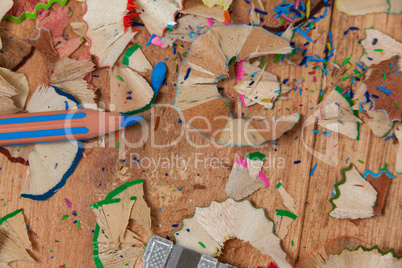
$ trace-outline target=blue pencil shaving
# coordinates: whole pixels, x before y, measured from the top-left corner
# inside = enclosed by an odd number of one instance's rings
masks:
[[[313,43],[315,43],[315,41],[314,41],[304,32],[299,28],[296,28],[296,31],[299,33],[305,38],[309,41]]]
[[[385,141],[388,141],[390,139],[394,139],[394,133],[392,133],[392,135],[387,137],[386,139],[385,137]]]
[[[363,71],[365,71],[365,68],[362,66],[364,65],[362,65],[357,61],[356,60],[356,65]]]
[[[257,13],[265,15],[268,15],[268,13],[264,11],[260,10],[256,8],[254,8],[254,11]]]
[[[384,92],[385,94],[389,95],[393,92],[381,86],[377,85],[377,88]]]
[[[310,174],[310,176],[314,176],[313,175],[317,167],[317,162],[311,171]]]
[[[308,61],[317,62],[326,62],[326,60],[324,59],[316,58],[318,59],[314,58],[311,58],[307,59]]]
[[[329,72],[325,69],[320,66],[320,69],[327,75],[329,75]]]
[[[394,176],[386,169],[383,171],[376,173],[372,171],[369,169],[367,169],[364,173],[362,177],[365,179],[366,179],[367,175],[370,175],[376,178],[378,178],[384,171],[386,174],[389,178],[393,178]]]
[[[349,31],[352,31],[361,30],[357,27],[351,27],[343,33],[345,34],[343,35],[347,35]]]
[[[352,100],[354,95],[352,90],[350,90],[349,92],[349,96]]]
[[[191,71],[191,67],[190,69],[189,67],[184,78],[184,80],[187,80]]]
[[[155,36],[155,34],[152,34],[147,43],[146,46],[149,46],[152,42],[152,41]]]
[[[302,2],[304,1],[300,1],[301,9],[301,10],[306,11],[306,8],[304,3]]]
[[[316,23],[316,22],[320,21],[320,20],[325,18],[327,14],[328,10],[328,8],[326,8],[323,15],[313,20],[312,23]]]
[[[145,25],[143,23],[133,22],[130,24],[133,26],[137,26],[144,27]]]
[[[366,101],[366,103],[370,102],[369,93],[367,90],[365,93]]]

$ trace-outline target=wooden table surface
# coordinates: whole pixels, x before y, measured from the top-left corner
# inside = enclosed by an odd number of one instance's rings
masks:
[[[327,136],[320,134],[323,129],[314,125],[302,128],[310,109],[319,103],[319,95],[324,82],[322,72],[318,69],[313,73],[313,64],[308,67],[293,66],[286,61],[274,63],[275,56],[265,57],[268,71],[276,74],[282,80],[289,78],[288,85],[303,87],[302,94],[292,91],[289,95],[290,100],[276,102],[272,111],[257,105],[247,108],[241,108],[233,87],[236,79],[229,79],[221,84],[226,88],[222,94],[229,98],[234,116],[239,114],[262,115],[268,117],[289,115],[297,112],[301,114],[301,120],[295,127],[280,138],[275,146],[271,141],[259,147],[217,147],[179,121],[179,115],[172,107],[175,95],[176,67],[179,62],[170,48],[163,49],[154,45],[145,46],[150,35],[143,28],[132,42],[143,45],[143,50],[152,65],[164,60],[168,67],[167,85],[163,86],[157,98],[155,108],[142,113],[148,123],[146,141],[139,146],[125,151],[127,173],[123,176],[118,171],[122,165],[121,158],[113,140],[108,139],[105,148],[85,148],[86,157],[81,160],[76,170],[61,190],[45,202],[20,198],[28,167],[21,164],[9,162],[6,157],[0,154],[0,217],[23,207],[33,247],[33,255],[38,263],[14,262],[12,267],[58,267],[63,264],[67,267],[94,267],[92,252],[92,240],[95,218],[89,205],[104,198],[108,192],[127,181],[140,178],[144,179],[145,196],[151,211],[153,232],[157,235],[173,239],[173,234],[182,227],[181,220],[192,215],[196,206],[207,206],[212,200],[223,201],[226,197],[224,190],[234,159],[259,150],[267,156],[263,170],[272,186],[257,191],[248,197],[253,205],[264,208],[268,217],[273,220],[275,209],[286,209],[275,187],[279,181],[296,201],[298,217],[290,226],[288,234],[281,244],[292,265],[316,248],[335,236],[350,235],[385,249],[393,247],[398,253],[402,254],[402,233],[398,229],[402,216],[402,184],[400,175],[396,175],[391,181],[382,216],[356,221],[334,219],[327,215],[331,208],[329,201],[334,183],[340,180],[340,169],[353,163],[361,174],[367,169],[376,171],[387,163],[390,172],[395,175],[395,163],[398,144],[390,138],[387,142],[373,135],[366,123],[361,126],[361,137],[358,142],[340,134],[336,153],[332,156],[339,161],[335,167],[321,161],[308,151],[307,147],[319,152],[325,152]],[[319,54],[323,58],[328,33],[332,32],[335,49],[334,59],[340,64],[349,56],[352,64],[361,57],[363,51],[357,40],[364,37],[364,29],[372,27],[392,37],[398,41],[402,41],[402,15],[374,14],[363,16],[350,17],[331,6],[326,17],[317,23],[311,37],[316,42],[307,46],[307,55]],[[272,259],[260,253],[247,243],[235,239],[225,242],[223,254],[219,259],[239,267],[267,267]],[[24,73],[29,79],[31,95],[37,86],[50,82],[45,58],[37,49],[33,56],[18,72]],[[100,103],[107,106],[109,98],[108,69],[95,69],[93,83],[101,94]],[[35,20],[25,20],[20,26],[3,20],[2,25],[21,38],[37,36]],[[248,10],[251,6],[242,0],[234,0],[232,6],[231,23],[237,23],[241,20],[249,22]],[[336,85],[351,86],[350,81],[341,81],[342,76],[329,65],[330,75],[325,77],[328,94]],[[81,3],[71,0],[67,3],[72,10],[71,21],[81,21],[84,11]],[[146,131],[137,126],[127,130],[126,135],[129,142],[140,141]],[[281,2],[263,0],[268,14],[264,23],[271,26],[272,8]],[[85,44],[71,56],[75,58],[89,50],[89,46]],[[294,39],[301,48],[307,40],[299,35]],[[179,53],[188,51],[190,43],[177,42],[185,47]],[[360,29],[343,34],[351,25]],[[72,209],[65,204],[65,197],[72,202]],[[69,26],[64,33],[75,37]],[[317,162],[317,168],[311,177],[310,171]],[[159,126],[155,127],[155,117],[159,117]],[[67,220],[61,220],[64,214],[71,215]],[[318,135],[311,131],[313,127],[319,130]],[[76,223],[77,219],[82,224],[79,228]],[[295,84],[302,79],[304,84]],[[230,74],[235,77],[233,67]],[[366,119],[363,113],[359,118]],[[298,159],[302,163],[294,164]],[[72,215],[75,210],[78,216]]]

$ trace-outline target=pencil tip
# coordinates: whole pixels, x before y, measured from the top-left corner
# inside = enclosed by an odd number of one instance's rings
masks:
[[[135,115],[131,115],[123,114],[121,116],[121,120],[120,125],[123,129],[124,128],[131,126],[135,124],[141,120],[143,119],[143,117]]]

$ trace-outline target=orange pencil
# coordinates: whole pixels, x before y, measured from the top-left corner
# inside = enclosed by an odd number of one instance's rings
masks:
[[[52,142],[72,140],[86,140],[123,129],[136,123],[142,119],[141,116],[102,112],[83,109],[74,110],[47,112],[4,115],[0,115],[0,146],[27,144]]]

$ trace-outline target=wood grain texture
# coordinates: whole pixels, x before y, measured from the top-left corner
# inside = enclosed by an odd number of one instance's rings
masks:
[[[395,227],[402,216],[400,199],[402,195],[400,177],[392,178],[381,216],[361,221],[358,226],[349,221],[332,219],[327,215],[331,207],[328,201],[332,191],[334,182],[340,179],[340,169],[346,166],[345,160],[348,156],[361,173],[366,167],[376,170],[386,163],[393,174],[397,148],[391,140],[385,141],[373,136],[367,126],[361,127],[361,141],[356,141],[340,136],[339,145],[339,165],[333,168],[315,158],[306,150],[305,145],[320,151],[325,149],[325,136],[311,132],[313,125],[304,129],[304,141],[301,140],[302,126],[310,108],[317,105],[322,84],[321,71],[312,72],[313,64],[307,68],[291,65],[285,61],[274,64],[275,56],[265,57],[268,71],[277,75],[280,81],[289,78],[288,86],[302,86],[302,93],[291,91],[288,95],[290,99],[276,102],[272,111],[256,105],[248,108],[241,108],[237,94],[233,88],[236,81],[234,66],[230,66],[230,78],[220,83],[219,87],[226,88],[221,93],[230,100],[231,110],[235,118],[260,115],[266,117],[290,115],[297,111],[303,116],[296,126],[280,138],[276,145],[269,141],[259,148],[215,146],[186,125],[178,123],[179,115],[173,107],[177,76],[176,67],[180,62],[172,52],[172,48],[163,49],[154,45],[145,46],[150,34],[143,27],[132,42],[143,45],[143,52],[153,66],[163,60],[168,66],[167,86],[162,87],[156,99],[156,107],[143,113],[148,128],[137,126],[124,131],[129,143],[139,142],[144,131],[148,130],[149,135],[140,145],[125,152],[124,175],[120,175],[121,157],[112,136],[106,138],[106,148],[85,148],[86,157],[82,159],[74,173],[60,191],[47,201],[37,202],[19,197],[24,183],[27,167],[18,163],[10,163],[5,156],[0,155],[0,217],[19,208],[23,208],[34,250],[33,254],[38,264],[15,262],[12,267],[57,267],[64,264],[68,267],[94,267],[92,252],[92,231],[95,226],[95,216],[88,205],[105,198],[106,194],[128,180],[144,178],[145,198],[151,208],[152,226],[155,234],[172,239],[174,232],[182,228],[181,219],[193,215],[195,206],[208,206],[213,200],[220,201],[227,199],[224,190],[235,158],[242,158],[248,153],[259,151],[266,154],[267,159],[262,170],[270,181],[271,187],[259,189],[248,198],[253,205],[264,208],[266,215],[273,221],[275,209],[286,209],[275,186],[280,181],[295,200],[298,217],[289,227],[289,233],[281,243],[291,265],[333,237],[343,235],[353,235],[366,242],[386,248],[393,247],[401,254],[402,248],[402,236]],[[401,25],[402,15],[375,14],[362,17],[350,17],[330,7],[327,17],[316,24],[311,37],[316,43],[306,46],[308,55],[317,54],[323,57],[331,16],[333,16],[332,30],[338,63],[348,56],[359,58],[362,52],[355,33],[343,37],[343,32],[351,26],[360,27],[359,38],[363,37],[363,29],[372,25],[401,42],[402,36],[396,25]],[[242,268],[247,267],[268,266],[272,259],[263,255],[247,243],[234,239],[226,243],[220,260]],[[41,83],[48,83],[52,66],[47,65],[44,55],[37,49],[32,58],[18,71],[28,76],[31,94]],[[109,87],[108,68],[94,70],[92,83],[102,94],[99,99],[100,105],[109,104]],[[23,38],[36,36],[35,20],[26,20],[18,26],[8,22],[1,22],[15,35]],[[248,10],[250,6],[242,0],[233,0],[231,19],[232,23],[249,22]],[[83,11],[82,4],[75,1],[69,1],[68,5],[72,10],[70,21],[82,21]],[[263,1],[269,16],[263,16],[267,25],[278,26],[278,22],[270,23],[272,16],[272,7],[283,1]],[[71,56],[75,58],[86,53],[89,47],[85,44]],[[340,80],[327,78],[327,86],[331,90]],[[177,42],[185,48],[176,48],[181,54],[189,49],[190,43]],[[298,35],[295,40],[301,48],[307,40]],[[312,178],[308,175],[316,162],[318,166]],[[68,26],[64,34],[77,37]],[[73,203],[72,209],[66,206],[65,197]],[[61,221],[64,214],[71,215],[68,219]],[[294,61],[298,63],[301,59],[300,53]],[[81,227],[73,223],[80,219]],[[170,145],[180,137],[180,142]],[[304,82],[295,84],[303,77]],[[365,164],[360,164],[357,159],[363,160]],[[72,215],[73,210],[77,211],[77,216]],[[201,144],[206,148],[195,148]],[[317,82],[312,82],[315,74]]]
[[[395,174],[395,164],[397,148],[392,139],[387,140],[379,138],[372,133],[367,124],[363,124],[360,128],[360,140],[356,141],[344,136],[339,136],[338,145],[338,154],[333,156],[338,158],[338,166],[332,167],[321,163],[315,157],[314,161],[320,163],[316,171],[310,180],[307,200],[310,204],[306,212],[302,235],[302,244],[300,248],[299,258],[302,258],[319,245],[338,235],[346,235],[353,236],[370,244],[377,244],[381,248],[389,248],[394,247],[399,254],[402,250],[402,234],[395,228],[402,217],[401,203],[400,199],[402,192],[400,176],[398,174],[391,180],[382,215],[380,216],[358,221],[342,220],[331,218],[327,215],[331,208],[331,204],[327,201],[331,196],[334,183],[341,180],[340,169],[347,167],[352,162],[361,174],[367,169],[377,172],[387,162],[390,173]],[[395,38],[398,42],[402,42],[402,33],[393,26],[402,24],[402,15],[372,14],[364,16],[350,17],[333,8],[331,32],[332,30],[335,49],[335,58],[340,65],[347,57],[351,57],[350,63],[357,68],[355,62],[363,55],[363,51],[357,40],[364,37],[364,29],[372,26],[376,29]],[[352,86],[350,80],[342,81],[341,78],[351,74],[350,73],[342,75],[335,71],[332,77],[328,77],[327,85],[339,85],[347,89],[347,86]],[[319,151],[325,151],[326,135],[317,135],[315,149]],[[351,26],[360,27],[359,31],[349,32],[345,37],[344,32]],[[368,118],[360,112],[359,117],[364,120]],[[317,130],[323,131],[322,127]]]

